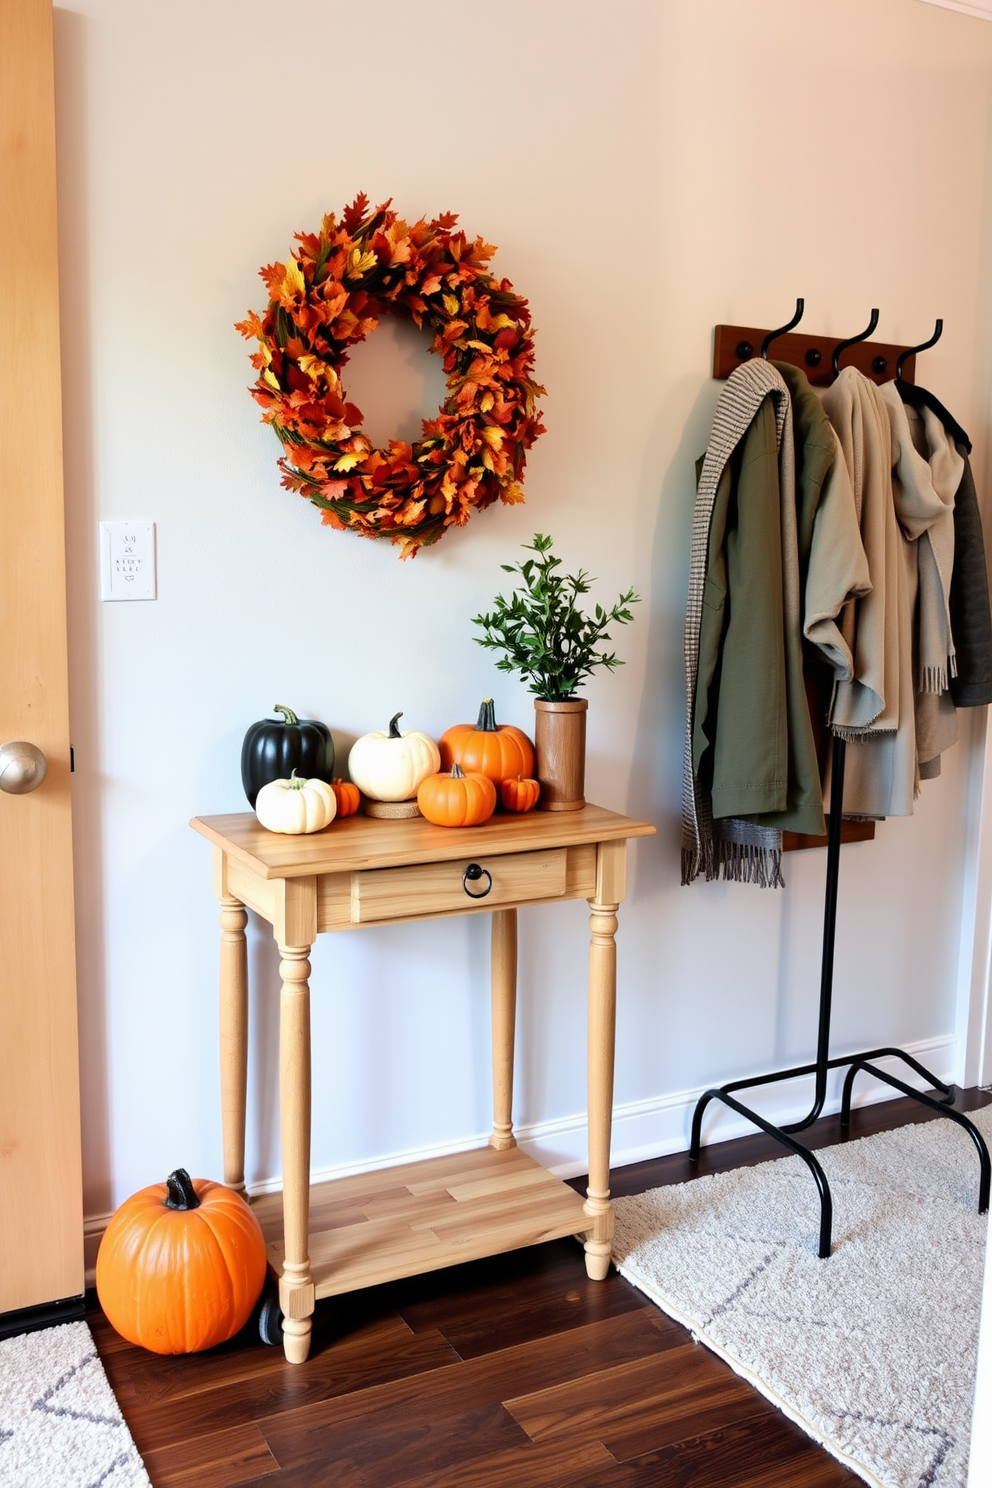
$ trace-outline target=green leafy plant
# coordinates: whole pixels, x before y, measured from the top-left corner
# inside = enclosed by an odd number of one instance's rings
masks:
[[[595,649],[610,638],[607,626],[630,623],[634,618],[628,606],[640,600],[632,588],[620,596],[609,612],[597,603],[591,617],[577,608],[577,599],[590,591],[589,575],[583,570],[571,575],[558,572],[563,561],[552,555],[553,538],[539,533],[523,548],[538,555],[517,565],[501,564],[503,572],[519,574],[523,582],[515,587],[509,599],[497,594],[492,613],[475,616],[471,622],[484,632],[475,638],[480,645],[506,654],[495,664],[502,672],[518,672],[529,684],[529,691],[544,701],[563,701],[573,698],[582,680],[600,665],[612,671],[624,663],[613,653]]]

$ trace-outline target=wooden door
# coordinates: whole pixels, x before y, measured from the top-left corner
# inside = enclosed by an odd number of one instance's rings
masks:
[[[0,793],[0,1314],[79,1295],[84,1288],[77,1020],[76,1012],[67,677],[52,16],[51,0],[0,0],[0,744],[26,739],[47,756],[47,773],[40,787],[25,794]]]

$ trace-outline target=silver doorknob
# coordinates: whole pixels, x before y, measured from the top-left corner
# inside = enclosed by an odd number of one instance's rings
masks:
[[[47,760],[43,752],[30,742],[17,740],[0,745],[0,790],[13,794],[23,794],[35,790],[43,781],[47,772]]]

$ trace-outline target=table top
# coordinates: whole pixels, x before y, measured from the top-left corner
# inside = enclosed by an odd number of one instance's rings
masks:
[[[532,851],[555,846],[572,846],[655,834],[654,826],[587,803],[581,810],[566,812],[499,813],[480,826],[444,829],[419,818],[392,820],[356,816],[336,820],[320,832],[302,835],[272,833],[261,826],[252,812],[193,818],[192,828],[264,879],[276,879],[441,861],[488,854]]]

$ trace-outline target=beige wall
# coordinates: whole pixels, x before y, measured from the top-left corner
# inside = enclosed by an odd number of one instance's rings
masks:
[[[658,838],[638,848],[620,938],[617,1148],[628,1155],[683,1141],[686,1095],[704,1082],[806,1057],[812,1046],[822,904],[822,854],[793,862],[784,894],[723,885],[678,887],[677,825],[683,708],[680,649],[694,474],[718,390],[707,377],[713,323],[784,321],[802,293],[815,330],[850,335],[880,306],[880,337],[922,341],[940,314],[947,329],[920,371],[975,437],[983,482],[989,394],[989,126],[992,26],[913,0],[512,0],[492,9],[441,0],[359,6],[313,0],[280,7],[254,0],[80,0],[57,13],[79,932],[89,1212],[98,1213],[177,1164],[218,1172],[214,922],[207,851],[184,824],[192,813],[241,809],[237,762],[243,730],[278,701],[327,720],[342,745],[403,707],[407,724],[437,733],[494,693],[501,717],[528,726],[529,699],[473,642],[469,621],[504,581],[499,567],[535,529],[552,532],[567,563],[591,568],[606,600],[632,581],[645,600],[618,645],[629,665],[590,686],[589,796],[657,822]],[[245,391],[251,371],[231,323],[262,301],[257,269],[362,189],[414,216],[450,209],[500,248],[495,264],[533,304],[548,431],[529,459],[526,507],[488,513],[409,564],[390,549],[322,529],[312,508],[278,488],[275,441]],[[342,937],[315,952],[315,1166],[330,1167],[463,1140],[485,1129],[488,1098],[485,927],[478,921]],[[837,1045],[910,1042],[952,1068],[970,758],[966,742],[923,796],[915,819],[883,825],[875,844],[846,854],[839,912]],[[585,918],[572,904],[523,917],[519,1116],[563,1162],[582,1150]],[[159,523],[159,601],[100,606],[96,570],[98,520],[139,516]],[[248,1178],[277,1176],[272,950],[259,937],[251,953],[258,983]],[[384,334],[363,368],[373,432],[437,403],[436,378],[410,384]]]

